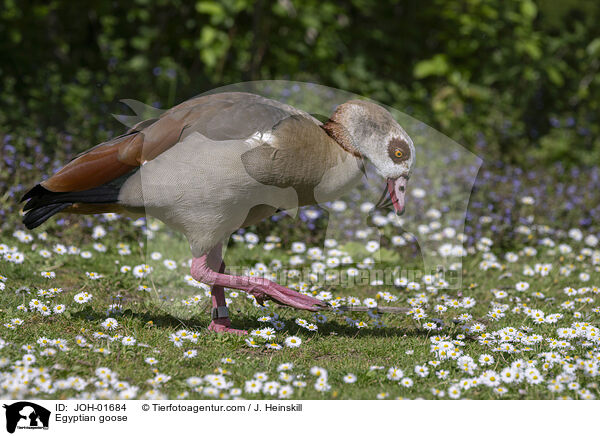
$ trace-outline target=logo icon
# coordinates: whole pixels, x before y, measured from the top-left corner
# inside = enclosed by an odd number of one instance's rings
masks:
[[[2,405],[6,410],[6,428],[9,433],[14,433],[17,428],[22,429],[48,429],[50,416],[51,412],[43,407],[31,402],[22,401],[8,405]]]

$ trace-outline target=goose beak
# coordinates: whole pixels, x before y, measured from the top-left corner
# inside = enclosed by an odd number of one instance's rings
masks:
[[[402,215],[405,207],[405,192],[408,179],[403,176],[396,179],[388,178],[386,187],[379,201],[376,206],[376,209],[386,208],[393,205],[395,211],[397,215]]]

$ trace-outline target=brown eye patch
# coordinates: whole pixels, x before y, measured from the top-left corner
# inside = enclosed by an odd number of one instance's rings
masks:
[[[405,161],[410,158],[410,148],[408,144],[403,140],[399,138],[393,138],[388,145],[388,154],[394,163],[400,163]]]

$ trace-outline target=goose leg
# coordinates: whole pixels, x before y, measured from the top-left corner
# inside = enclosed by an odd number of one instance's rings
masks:
[[[208,329],[211,331],[219,333],[232,333],[240,335],[245,335],[248,331],[235,329],[231,328],[231,323],[226,306],[224,287],[213,282],[211,289],[212,306],[211,315],[212,319]],[[222,258],[222,247],[220,243],[210,251],[206,258],[207,267],[211,269],[218,269],[219,273],[223,273],[225,269],[225,264]]]
[[[224,274],[219,267],[219,273],[215,271],[215,265],[209,265],[208,258],[211,254],[192,259],[191,273],[192,277],[198,281],[217,287],[227,287],[241,290],[253,295],[260,304],[269,299],[283,305],[306,310],[315,311],[328,306],[325,302],[289,289],[274,282],[263,278],[237,276]]]

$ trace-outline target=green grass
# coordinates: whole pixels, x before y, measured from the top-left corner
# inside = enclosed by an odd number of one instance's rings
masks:
[[[20,242],[6,231],[0,234],[0,244],[17,247],[26,256],[22,265],[0,260],[0,274],[5,277],[5,288],[0,294],[0,316],[3,325],[16,317],[24,322],[13,329],[0,325],[0,337],[6,342],[1,351],[4,379],[27,373],[19,363],[25,353],[24,346],[29,344],[37,361],[30,368],[38,368],[52,385],[48,393],[34,387],[41,385],[39,371],[29,371],[29,383],[14,391],[5,385],[0,388],[2,397],[71,398],[85,394],[102,398],[102,388],[95,385],[97,368],[107,367],[116,374],[112,377],[138,388],[136,398],[142,397],[153,389],[168,398],[175,398],[187,391],[189,398],[211,398],[211,391],[198,393],[185,382],[189,378],[221,373],[232,386],[217,392],[216,397],[229,398],[231,388],[241,388],[243,398],[277,398],[266,393],[252,394],[244,391],[245,382],[254,378],[256,372],[265,372],[269,380],[278,380],[280,363],[294,363],[288,374],[306,383],[305,387],[293,387],[293,399],[374,399],[383,392],[390,398],[434,398],[432,388],[444,391],[464,379],[479,377],[486,368],[499,372],[519,359],[534,361],[545,381],[536,385],[525,382],[519,384],[501,383],[508,391],[502,397],[491,387],[481,385],[462,391],[461,398],[484,399],[549,399],[564,395],[578,398],[579,394],[566,388],[560,393],[552,393],[547,385],[562,372],[560,363],[545,371],[540,353],[551,351],[546,338],[557,338],[557,328],[570,326],[572,322],[585,321],[598,326],[598,293],[591,289],[587,294],[574,297],[564,295],[563,288],[590,286],[598,282],[600,275],[590,264],[589,257],[580,262],[573,253],[562,257],[550,249],[540,249],[533,258],[522,254],[518,263],[506,263],[498,252],[501,269],[480,270],[483,253],[471,254],[464,259],[463,287],[454,290],[414,291],[387,286],[321,287],[337,297],[374,297],[378,291],[387,291],[398,297],[398,301],[384,305],[407,306],[412,297],[423,293],[429,300],[423,307],[428,316],[423,322],[439,316],[445,323],[440,332],[429,332],[423,328],[422,323],[405,314],[386,314],[381,317],[386,327],[376,328],[366,313],[349,314],[368,323],[368,327],[359,329],[346,323],[346,314],[327,313],[328,321],[318,325],[318,332],[311,332],[297,325],[294,319],[301,318],[313,322],[312,313],[271,305],[266,309],[256,308],[241,290],[230,306],[233,327],[251,330],[271,324],[258,322],[258,318],[273,311],[285,322],[285,328],[276,334],[276,342],[283,345],[286,337],[296,335],[302,339],[301,347],[270,350],[262,346],[254,348],[247,345],[244,337],[208,333],[210,300],[201,289],[190,286],[183,278],[190,271],[180,263],[188,257],[184,244],[157,242],[164,257],[176,259],[179,265],[175,271],[166,270],[161,261],[144,260],[142,249],[135,251],[141,233],[126,223],[112,222],[115,228],[100,240],[108,249],[103,254],[94,250],[91,229],[76,227],[59,232],[52,223],[47,241]],[[512,354],[492,351],[492,347],[478,343],[476,334],[463,331],[462,327],[481,320],[489,333],[508,326],[516,327],[527,326],[545,339],[526,350]],[[420,379],[414,372],[414,367],[438,359],[430,350],[432,336],[445,335],[455,340],[464,335],[458,348],[480,365],[472,376],[463,372],[454,360],[444,360],[435,368],[429,364],[429,376]],[[287,243],[267,252],[257,246],[249,249],[245,243],[233,243],[226,253],[226,260],[232,265],[249,267],[278,258],[285,265],[292,254]],[[573,349],[563,350],[562,360],[575,363],[579,359],[598,359],[598,342],[586,347],[582,339],[570,339]],[[450,309],[441,316],[431,310],[443,294],[455,299],[459,293],[477,300],[473,308]],[[44,316],[34,311],[24,312],[17,307],[35,298],[68,307],[64,313]],[[555,324],[536,324],[522,313],[512,313],[512,309],[520,305],[542,310],[545,314],[562,313],[564,317]],[[37,253],[43,248],[50,250],[57,242],[93,252],[91,260],[68,254],[43,258]],[[69,349],[52,355],[42,355],[44,348],[35,342],[42,337],[65,340]],[[521,275],[524,264],[551,263],[554,269],[548,277],[528,277]],[[145,262],[153,266],[154,272],[149,278],[141,279],[119,271],[122,265],[134,266]],[[598,397],[597,373],[591,376],[578,369],[574,377],[581,387]],[[173,345],[169,336],[182,329],[200,333],[196,343],[187,342],[180,348]],[[76,376],[89,382],[83,393],[70,388],[57,390],[57,381]],[[389,367],[398,367],[415,383],[409,389],[386,377]],[[313,367],[325,368],[330,388],[323,393],[314,388],[317,377],[310,372]],[[124,346],[120,340],[94,339],[93,333],[98,331],[136,338],[136,345]],[[495,322],[486,316],[493,302],[510,304],[505,317]],[[574,318],[574,311],[560,307],[565,300],[590,297],[590,302],[577,301],[575,307],[583,318]],[[64,290],[53,298],[38,297],[36,291],[58,286]],[[116,318],[120,326],[112,331],[105,331],[101,325],[108,316]],[[147,382],[158,373],[172,377],[166,383],[153,387]],[[73,295],[84,291],[93,295],[90,302],[80,305],[73,300]],[[123,313],[107,315],[107,309],[119,295]],[[485,352],[496,359],[490,367],[483,367],[476,360]],[[575,264],[577,269],[568,277],[558,274],[560,265]],[[201,302],[185,307],[180,301],[197,294],[203,295]],[[117,254],[119,242],[129,243],[133,253],[125,256]],[[526,280],[532,285],[527,292],[516,292],[515,283]],[[466,323],[453,322],[454,317],[467,312],[474,318]],[[498,300],[490,290],[504,288],[509,296]],[[580,271],[589,271],[590,282],[580,282],[577,276]],[[355,384],[344,383],[343,377],[350,372],[358,378]],[[448,377],[443,381],[434,374],[439,369],[448,370]],[[40,276],[40,271],[54,271],[57,278],[49,279]],[[85,272],[96,272],[103,276],[99,281],[87,278]],[[85,338],[90,347],[79,347],[75,341],[78,336]],[[183,358],[184,350],[198,350],[195,358]],[[120,393],[112,387],[106,396],[114,399]],[[157,358],[154,367],[144,361],[149,357]],[[137,290],[140,284],[150,286],[150,292]],[[537,291],[543,292],[544,298],[536,299],[531,294]],[[235,364],[222,363],[222,358],[232,358]],[[29,294],[16,291],[25,286],[29,288]],[[97,353],[98,348],[109,350],[110,354]],[[384,259],[385,267],[395,267]]]

